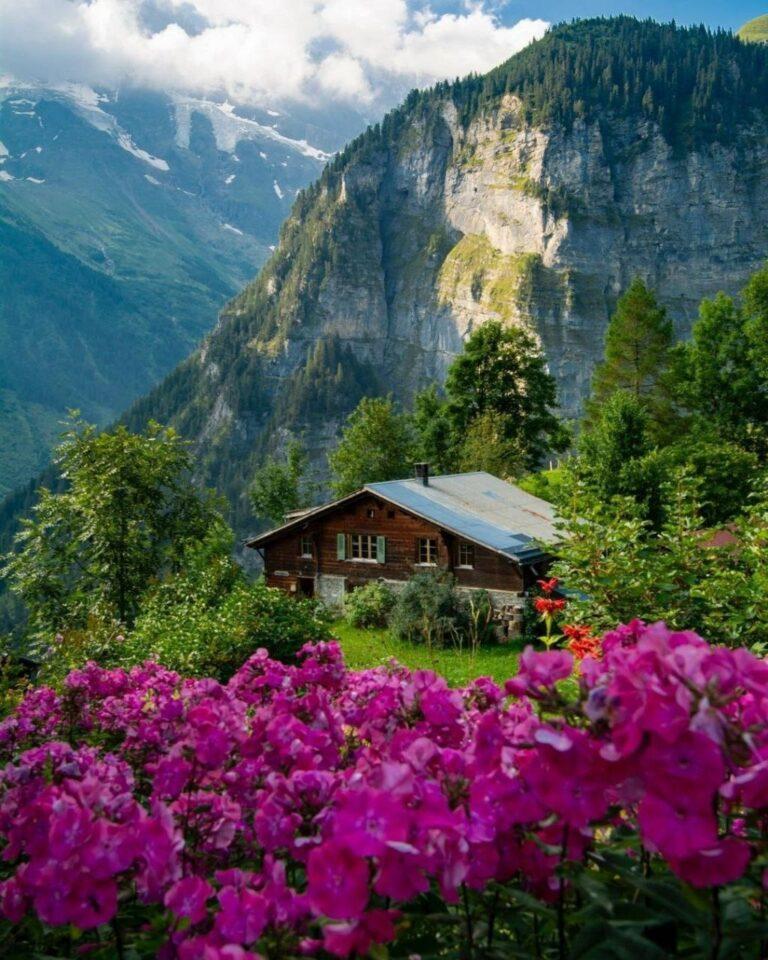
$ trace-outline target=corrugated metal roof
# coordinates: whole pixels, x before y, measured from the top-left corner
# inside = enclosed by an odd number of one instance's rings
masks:
[[[431,477],[425,487],[419,478],[368,484],[365,489],[458,535],[523,562],[529,562],[542,555],[541,545],[557,541],[556,517],[553,505],[484,471]]]

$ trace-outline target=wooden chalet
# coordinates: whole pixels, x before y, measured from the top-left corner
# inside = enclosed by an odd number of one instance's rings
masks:
[[[431,477],[427,464],[418,464],[414,479],[369,484],[347,497],[290,516],[285,523],[246,542],[262,555],[267,583],[299,596],[317,596],[330,605],[340,605],[346,593],[371,580],[380,580],[395,589],[424,569],[447,569],[455,576],[459,589],[489,591],[495,607],[510,612],[521,609],[523,595],[545,571],[548,558],[545,545],[556,540],[554,506],[484,471]]]

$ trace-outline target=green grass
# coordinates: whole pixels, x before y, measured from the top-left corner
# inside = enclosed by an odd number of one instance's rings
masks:
[[[486,646],[474,653],[466,649],[428,649],[424,646],[397,640],[387,629],[364,629],[352,627],[342,619],[333,623],[333,631],[341,644],[347,665],[354,670],[384,665],[392,658],[412,669],[430,669],[445,677],[451,686],[463,686],[476,677],[490,676],[499,684],[516,673],[519,650],[510,645]]]

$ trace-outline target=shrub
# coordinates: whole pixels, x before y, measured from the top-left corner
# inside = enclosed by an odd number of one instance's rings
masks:
[[[371,581],[346,595],[344,602],[345,617],[349,624],[356,627],[383,627],[387,625],[388,619],[395,602],[395,596],[391,589],[377,581]]]
[[[327,620],[316,602],[292,597],[281,590],[268,587],[261,581],[249,583],[229,558],[221,558],[210,567],[204,585],[195,577],[198,592],[188,591],[189,583],[186,577],[180,577],[161,586],[146,604],[118,659],[124,665],[131,666],[153,658],[167,667],[196,676],[212,676],[222,680],[228,679],[245,659],[263,646],[275,660],[289,662],[306,642],[329,639],[330,632]]]
[[[397,940],[394,957],[421,953],[446,957],[737,957],[758,960],[765,938],[763,878],[768,850],[768,664],[746,651],[712,647],[696,635],[635,622],[604,635],[600,657],[581,661],[579,683],[570,680],[575,662],[568,651],[523,652],[518,675],[501,689],[486,677],[459,691],[431,672],[393,668],[348,672],[336,643],[308,644],[293,667],[256,653],[227,683],[184,678],[155,664],[108,671],[91,664],[69,676],[62,692],[36,687],[0,726],[0,937],[4,956],[174,957],[189,960],[385,955],[378,945]]]
[[[446,573],[423,572],[412,577],[397,596],[390,620],[393,632],[399,639],[443,646],[453,642],[461,642],[469,637],[471,624],[469,606],[466,599],[456,591],[454,578]]]

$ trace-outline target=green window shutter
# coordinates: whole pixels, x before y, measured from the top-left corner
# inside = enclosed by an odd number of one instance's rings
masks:
[[[346,559],[346,535],[343,533],[337,533],[337,559],[342,560]]]
[[[376,554],[377,563],[382,564],[386,562],[386,537],[382,536],[377,536],[376,546],[377,556]]]

